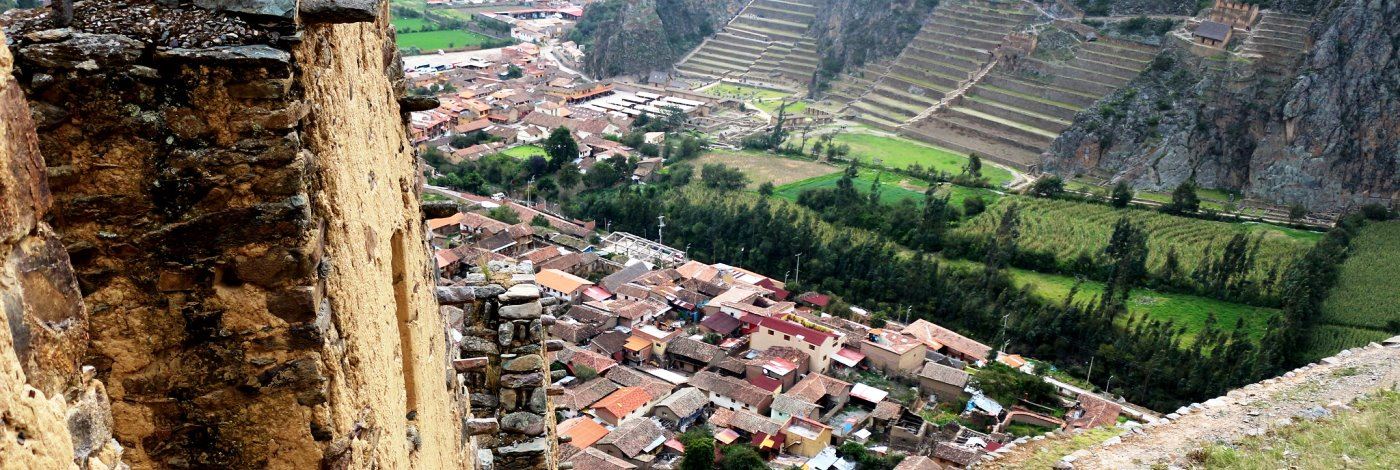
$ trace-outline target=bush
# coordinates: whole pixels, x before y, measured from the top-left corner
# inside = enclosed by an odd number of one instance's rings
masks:
[[[1030,195],[1043,198],[1054,198],[1060,196],[1064,191],[1064,184],[1062,179],[1055,175],[1049,175],[1039,179],[1033,184],[1029,190]]]
[[[502,205],[488,211],[486,215],[491,218],[504,223],[513,225],[520,223],[519,215],[512,209],[508,206]]]

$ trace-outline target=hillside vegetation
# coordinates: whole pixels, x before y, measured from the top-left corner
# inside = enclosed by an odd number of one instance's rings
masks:
[[[1205,468],[1236,470],[1268,470],[1284,468],[1360,468],[1389,469],[1400,468],[1400,447],[1395,444],[1400,438],[1400,421],[1394,418],[1400,411],[1400,392],[1382,391],[1375,396],[1359,400],[1351,411],[1344,411],[1335,416],[1315,421],[1304,421],[1273,430],[1265,435],[1247,438],[1231,445],[1216,444],[1207,446],[1194,456]]]

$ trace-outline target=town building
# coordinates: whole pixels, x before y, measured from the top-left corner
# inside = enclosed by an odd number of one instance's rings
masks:
[[[741,319],[757,326],[750,336],[750,344],[752,348],[762,350],[774,347],[787,347],[803,351],[809,355],[809,370],[813,372],[825,372],[833,355],[840,349],[837,336],[831,333],[825,332],[790,321],[782,319],[749,314]]]

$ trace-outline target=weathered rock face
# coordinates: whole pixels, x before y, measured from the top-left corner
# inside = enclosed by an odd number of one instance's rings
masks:
[[[1169,189],[1191,178],[1205,186],[1240,190],[1247,195],[1282,204],[1300,204],[1313,211],[1338,211],[1364,203],[1395,204],[1400,195],[1400,94],[1400,4],[1378,0],[1347,0],[1316,18],[1311,45],[1291,81],[1274,93],[1249,62],[1200,60],[1178,47],[1167,47],[1160,64],[1126,87],[1080,115],[1055,143],[1043,162],[1047,170],[1063,174],[1091,174],[1130,182],[1143,189]]]
[[[685,54],[735,16],[746,2],[738,0],[606,0],[588,5],[584,20],[580,23],[571,37],[586,48],[585,68],[588,73],[598,77],[608,77],[626,74],[635,74],[668,69]]]
[[[77,465],[93,468],[116,467],[123,451],[111,436],[112,420],[108,398],[102,383],[93,379],[90,369],[80,369],[88,348],[89,322],[69,259],[57,234],[45,221],[52,204],[33,124],[21,88],[11,75],[13,60],[8,50],[0,48],[0,310],[6,321],[0,325],[0,438],[0,465],[11,468],[63,468]]]
[[[896,56],[916,36],[923,23],[938,4],[939,0],[831,0],[822,8],[818,9],[813,28],[824,63],[834,73],[881,58]]]
[[[0,353],[1,384],[62,384],[94,398],[75,406],[87,416],[68,419],[70,427],[97,430],[44,449],[34,468],[52,468],[45,459],[103,452],[100,429],[111,428],[133,467],[473,468],[474,441],[460,432],[469,408],[450,370],[445,324],[433,296],[434,278],[419,216],[415,165],[397,100],[403,84],[385,3],[372,1],[377,14],[366,17],[361,1],[319,1],[319,14],[296,20],[298,2],[201,0],[157,9],[145,0],[81,2],[71,28],[56,29],[43,14],[23,13],[11,23],[19,82],[26,90],[46,163],[32,153],[0,159],[0,260],[7,259],[0,283],[21,374]],[[101,418],[106,400],[77,373],[81,363],[92,364],[111,397],[111,425]],[[65,411],[42,398],[62,391],[42,390],[24,401],[37,418]],[[5,122],[24,118],[12,105],[21,93],[12,85],[3,91]],[[53,194],[50,212],[37,176],[46,170]],[[35,220],[51,213],[56,238]],[[70,255],[78,285],[60,266]],[[88,310],[76,302],[79,287]],[[71,349],[41,345],[74,343]]]

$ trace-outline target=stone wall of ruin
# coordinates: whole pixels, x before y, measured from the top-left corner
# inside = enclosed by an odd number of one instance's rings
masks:
[[[401,70],[384,1],[199,0],[192,2],[115,1],[78,3],[71,27],[60,27],[44,12],[20,14],[10,20],[16,69],[3,91],[6,154],[0,156],[0,287],[9,326],[0,342],[0,403],[17,412],[19,427],[0,426],[0,454],[21,442],[30,468],[52,468],[102,440],[63,438],[60,431],[101,424],[109,393],[114,444],[100,449],[125,449],[121,459],[135,468],[476,468],[476,439],[463,428],[472,413],[448,352],[450,339],[434,297],[435,281],[420,219],[417,173],[401,114]],[[20,88],[27,93],[38,140],[16,140],[14,129],[27,125]],[[77,424],[54,421],[77,408],[96,409]],[[41,187],[45,174],[52,191],[52,208]]]

